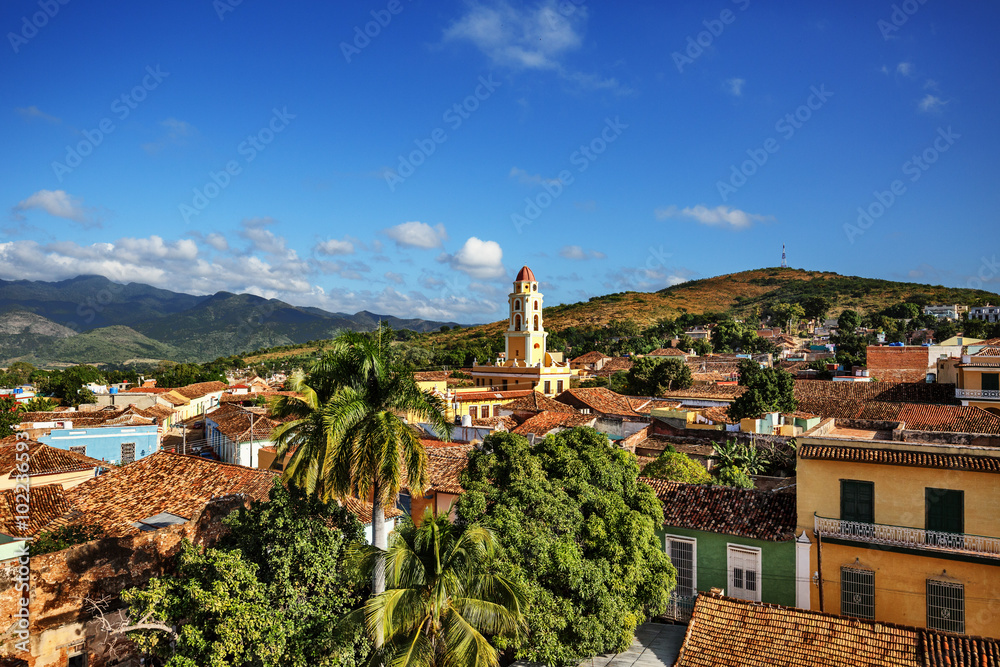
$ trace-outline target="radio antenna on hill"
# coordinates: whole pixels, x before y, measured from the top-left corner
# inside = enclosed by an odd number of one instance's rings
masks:
[[[783,243],[782,250],[782,258],[781,267],[783,268],[787,268],[786,254],[785,250],[785,246]]]

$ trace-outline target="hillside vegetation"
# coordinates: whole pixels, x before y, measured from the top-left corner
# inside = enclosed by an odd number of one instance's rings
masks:
[[[922,304],[973,304],[1000,301],[1000,296],[986,291],[890,281],[795,269],[769,268],[741,272],[687,282],[652,293],[626,292],[594,297],[585,302],[545,307],[545,328],[551,332],[577,327],[585,329],[603,327],[614,321],[632,320],[644,329],[664,318],[676,318],[684,314],[724,314],[739,318],[751,318],[764,312],[777,303],[798,303],[812,297],[824,297],[832,304],[826,316],[835,318],[841,311],[849,309],[864,312],[874,312],[908,300]],[[505,321],[443,333],[433,333],[426,336],[439,344],[476,338],[482,333],[495,334],[507,328]]]

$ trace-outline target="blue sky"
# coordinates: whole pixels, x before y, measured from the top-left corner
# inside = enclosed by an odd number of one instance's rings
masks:
[[[0,131],[0,279],[58,280],[87,272],[186,292],[245,291],[322,308],[474,322],[499,319],[514,272],[526,263],[538,274],[549,305],[630,289],[651,291],[690,279],[779,264],[782,242],[794,267],[1000,291],[997,166],[1000,144],[1000,53],[995,44],[1000,6],[985,0],[816,3],[727,0],[691,3],[521,2],[390,0],[349,3],[274,3],[228,0],[133,4],[9,0],[0,7],[2,99]]]

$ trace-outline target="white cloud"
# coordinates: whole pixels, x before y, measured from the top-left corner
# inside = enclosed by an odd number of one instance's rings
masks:
[[[928,94],[918,102],[918,109],[923,112],[932,113],[941,111],[949,103],[937,96],[930,94]]]
[[[443,241],[448,238],[444,225],[440,223],[434,227],[418,221],[409,221],[384,230],[380,232],[394,241],[400,247],[413,247],[427,249],[441,247]]]
[[[561,248],[559,252],[560,256],[567,259],[576,260],[601,259],[606,258],[606,254],[598,251],[592,251],[584,250],[580,245],[566,245]]]
[[[228,250],[228,242],[222,234],[212,232],[205,237],[205,242],[216,250],[219,251],[224,251]]]
[[[561,61],[565,56],[581,47],[588,15],[587,8],[580,4],[554,0],[544,0],[529,7],[515,7],[505,0],[471,0],[467,13],[449,26],[444,33],[445,40],[470,42],[496,65],[517,70],[542,70],[553,71],[566,80],[586,89],[612,89],[618,92],[627,92],[615,79],[567,70]]]
[[[518,182],[524,185],[536,186],[541,185],[553,185],[562,184],[559,178],[548,179],[543,177],[539,174],[530,174],[526,171],[517,167],[512,167],[509,173],[509,178],[516,178]]]
[[[897,65],[896,72],[904,76],[912,76],[914,69],[913,63],[909,62],[901,62]]]
[[[84,245],[66,241],[44,245],[34,241],[13,241],[0,243],[0,278],[52,281],[88,274],[101,275],[119,283],[138,282],[165,289],[195,294],[210,294],[220,291],[254,294],[266,298],[274,298],[296,305],[317,307],[333,312],[355,312],[366,310],[391,315],[439,320],[482,321],[491,319],[503,304],[496,299],[485,299],[473,294],[456,279],[424,285],[435,290],[431,295],[416,291],[401,293],[389,286],[381,291],[347,289],[339,282],[327,290],[316,284],[315,278],[330,275],[371,284],[370,268],[362,262],[329,262],[290,260],[288,250],[265,256],[214,251],[209,243],[201,244],[190,238],[170,241],[157,236],[145,238],[127,238]],[[394,283],[392,275],[386,274],[386,279]]]
[[[742,90],[746,82],[741,78],[730,78],[725,81],[726,86],[731,94],[738,97],[742,95]]]
[[[62,120],[59,118],[48,114],[42,111],[36,106],[33,105],[28,107],[19,107],[14,109],[24,120],[42,120],[54,124],[61,124]]]
[[[18,220],[24,220],[24,212],[35,209],[43,210],[53,216],[62,218],[82,223],[89,223],[87,212],[79,199],[73,197],[63,190],[52,191],[43,189],[38,191],[16,205],[12,210],[12,215]]]
[[[773,220],[773,217],[748,213],[744,211],[721,205],[711,209],[703,205],[698,205],[694,207],[687,207],[683,209],[673,206],[656,210],[657,219],[684,218],[693,220],[701,224],[725,226],[735,229],[744,229],[750,227],[753,222],[761,222]]]
[[[474,237],[470,237],[455,255],[445,254],[438,258],[441,262],[447,262],[454,269],[465,273],[474,279],[485,280],[501,277],[507,273],[502,263],[502,249],[498,243],[490,240],[484,241]]]
[[[661,266],[653,269],[642,267],[625,267],[617,271],[609,272],[603,284],[605,288],[619,291],[628,290],[647,291],[658,290],[685,282],[696,273],[683,267],[677,267],[669,269]]]
[[[403,275],[390,271],[384,273],[385,279],[395,284],[403,284],[404,280]]]
[[[162,137],[155,141],[142,144],[141,146],[147,153],[154,154],[158,152],[168,145],[183,145],[187,139],[195,135],[196,131],[194,127],[188,123],[174,118],[168,118],[160,122],[160,126],[164,128],[166,132]]]
[[[315,246],[315,251],[320,254],[332,256],[339,255],[347,255],[355,253],[355,245],[349,240],[328,239],[320,242]]]

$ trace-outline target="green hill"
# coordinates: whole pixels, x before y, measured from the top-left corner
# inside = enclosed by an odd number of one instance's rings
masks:
[[[126,326],[111,326],[92,330],[84,333],[52,342],[37,351],[32,355],[23,359],[32,363],[53,359],[75,364],[103,363],[151,362],[167,359],[179,361],[190,361],[191,357],[175,347],[152,339]]]

